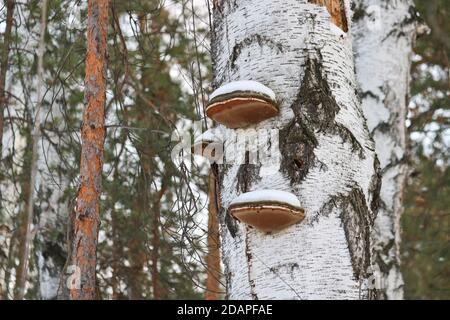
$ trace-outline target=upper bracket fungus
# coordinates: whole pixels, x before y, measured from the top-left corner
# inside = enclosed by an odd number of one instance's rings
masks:
[[[229,214],[236,219],[250,226],[267,233],[279,231],[303,220],[305,216],[304,210],[301,206],[297,197],[293,193],[277,190],[259,190],[242,194],[232,201],[229,207]]]
[[[279,112],[279,108],[276,102],[276,97],[274,92],[269,88],[258,82],[257,81],[239,81],[231,82],[220,87],[210,95],[210,100],[206,108],[206,115],[212,119],[232,129],[246,127],[250,125],[255,124],[272,117],[276,116]]]
[[[223,154],[223,137],[221,137],[220,132],[218,132],[217,128],[211,128],[200,135],[195,139],[192,148],[192,152],[195,154],[200,155],[212,161],[219,161]]]

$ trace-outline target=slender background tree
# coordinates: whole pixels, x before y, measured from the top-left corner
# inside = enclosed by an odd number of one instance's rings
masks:
[[[416,34],[425,32],[426,26],[421,23],[412,1],[398,1],[392,2],[364,0],[357,1],[353,18],[355,25],[353,33],[356,70],[362,98],[362,105],[369,129],[374,138],[382,175],[382,182],[380,194],[380,208],[376,219],[372,238],[374,250],[374,259],[377,285],[380,290],[380,298],[395,299],[402,299],[404,284],[400,270],[401,226],[401,216],[403,212],[404,191],[408,172],[408,157],[406,123],[407,110],[410,96],[409,87],[411,79],[410,71]]]

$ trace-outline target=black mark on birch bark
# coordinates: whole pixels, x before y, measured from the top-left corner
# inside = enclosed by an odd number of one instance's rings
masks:
[[[351,9],[353,13],[352,18],[353,23],[357,23],[367,15],[364,6],[363,8],[363,3],[357,3],[353,1],[351,3]]]
[[[382,182],[382,175],[379,161],[377,157],[375,157],[374,164],[374,174],[372,178],[369,190],[369,194],[371,195],[370,208],[375,215],[378,211],[382,202],[380,195],[381,186]]]
[[[330,211],[335,207],[340,208],[341,214],[341,219],[343,224],[351,258],[354,276],[359,280],[367,277],[368,268],[371,262],[371,246],[370,237],[371,231],[375,218],[375,214],[368,206],[365,195],[360,187],[353,187],[350,192],[346,194],[342,194],[332,197],[328,203],[323,208],[324,212]]]
[[[237,192],[245,193],[250,191],[250,187],[252,183],[260,179],[259,173],[261,166],[260,164],[256,165],[257,164],[250,164],[250,158],[249,151],[246,151],[245,154],[244,164],[240,165],[236,178],[237,178]]]
[[[222,208],[221,209],[221,216],[224,216],[225,221],[224,221],[226,226],[227,226],[229,232],[232,237],[235,238],[238,230],[237,221],[231,217],[229,213],[225,210]]]
[[[276,266],[270,268],[269,271],[275,274],[278,274],[280,270],[285,269],[287,269],[287,273],[288,273],[292,276],[294,271],[297,269],[299,269],[299,267],[298,263],[287,263],[283,264],[280,264]]]
[[[254,34],[236,43],[233,48],[231,55],[229,59],[231,68],[235,68],[236,67],[235,63],[237,59],[241,53],[243,48],[247,47],[254,43],[256,43],[261,47],[265,45],[278,52],[279,53],[283,53],[283,48],[281,43],[278,43],[269,38],[265,36],[262,36],[258,34]]]
[[[377,248],[375,251],[374,257],[372,259],[374,260],[374,264],[379,267],[379,271],[384,274],[383,279],[387,279],[388,275],[393,268],[397,269],[400,267],[397,261],[395,251],[396,250],[395,243],[395,239],[391,239],[386,243],[382,243],[384,244],[377,243],[377,247],[381,245],[381,249]],[[381,288],[377,289],[376,288],[371,291],[372,299],[382,300],[386,300],[388,299],[385,288]]]
[[[225,300],[229,300],[230,299],[229,294],[230,293],[232,288],[231,289],[231,284],[232,274],[229,270],[228,272],[228,263],[224,263],[225,269],[226,288],[225,296]]]
[[[335,122],[335,117],[339,110],[339,107],[333,95],[322,68],[322,59],[319,51],[316,56],[308,58],[306,62],[305,74],[296,98],[291,107],[294,113],[294,119],[284,128],[280,132],[280,148],[282,160],[281,165],[281,170],[286,176],[290,177],[292,184],[298,184],[304,179],[310,169],[315,163],[314,149],[317,145],[317,141],[316,134],[321,132],[340,136],[343,140],[351,144],[354,151],[358,152],[359,156],[363,157],[363,149],[361,145],[350,131],[342,125]]]
[[[258,297],[255,290],[256,289],[255,280],[253,279],[251,274],[253,265],[253,256],[251,252],[251,247],[249,243],[249,236],[250,228],[248,227],[246,228],[245,245],[245,252],[248,266],[247,267],[248,279],[250,287],[250,293],[253,300],[258,300]]]
[[[235,238],[238,230],[237,221],[230,216],[225,208],[220,204],[218,212],[218,217],[221,224],[226,226],[231,236]],[[223,181],[226,174],[230,167],[230,165],[224,164],[219,165],[214,163],[211,167],[216,178],[217,192],[218,198],[222,194],[221,191],[223,187]],[[221,200],[218,201],[221,202]]]
[[[370,97],[374,99],[378,102],[380,98],[380,97],[371,91],[367,91],[363,92],[359,94],[360,98],[365,99],[368,97]]]
[[[45,264],[46,269],[52,277],[56,277],[60,274],[61,270],[65,263],[67,253],[65,249],[58,243],[64,243],[64,234],[60,232],[57,236],[57,242],[49,240],[43,241],[41,249],[42,256],[45,261],[51,261],[52,268],[48,266],[50,265],[46,263]]]

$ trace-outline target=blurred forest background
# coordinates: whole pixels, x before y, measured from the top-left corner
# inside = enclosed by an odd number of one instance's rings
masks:
[[[405,298],[416,299],[450,299],[450,161],[450,2],[446,0],[415,0],[416,8],[430,29],[430,34],[418,38],[413,60],[410,107],[407,123],[410,135],[410,165],[412,170],[405,198],[405,212],[402,220],[403,230],[402,245],[403,273],[405,284]]]
[[[110,21],[108,39],[107,130],[105,149],[101,223],[98,252],[98,283],[101,297],[105,299],[200,299],[204,298],[207,274],[208,194],[208,165],[177,168],[170,158],[171,150],[183,132],[194,129],[192,120],[200,120],[204,130],[208,125],[203,114],[203,106],[210,91],[211,67],[209,46],[210,4],[208,0],[143,0],[127,1],[111,0]],[[54,299],[66,254],[66,224],[78,186],[81,117],[83,109],[86,12],[86,0],[48,0],[45,32],[41,38],[41,0],[20,1],[4,0],[0,5],[0,89],[7,94],[0,96],[2,138],[0,172],[0,298],[9,299],[20,296],[21,288],[26,285],[25,299]],[[410,107],[407,123],[410,136],[410,176],[405,199],[402,253],[406,299],[450,299],[450,0],[415,0],[417,9],[431,31],[418,39],[413,59]],[[15,275],[22,274],[24,266],[27,208],[30,203],[34,205],[30,262],[25,282]],[[30,180],[36,174],[36,191],[30,195]],[[33,127],[40,122],[39,134],[33,134]],[[32,148],[34,139],[38,139],[37,148]],[[37,158],[35,173],[32,159]],[[45,49],[39,54],[40,42]]]

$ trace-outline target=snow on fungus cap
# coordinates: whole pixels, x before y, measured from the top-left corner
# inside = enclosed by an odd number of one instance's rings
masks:
[[[210,118],[232,129],[239,128],[243,128],[260,122],[275,116],[279,113],[279,108],[276,99],[275,93],[269,88],[259,82],[247,80],[230,82],[224,85],[215,90],[210,96],[210,100],[206,108],[206,115]]]
[[[298,199],[293,193],[276,190],[258,190],[250,192],[243,193],[231,202],[228,210],[230,215],[237,220],[261,231],[269,233],[279,231],[301,221],[305,218],[305,213]]]

